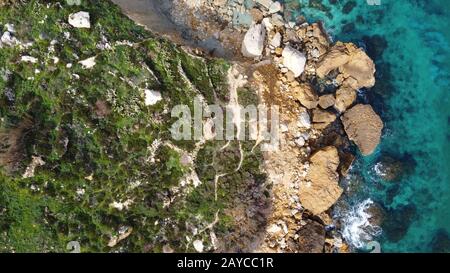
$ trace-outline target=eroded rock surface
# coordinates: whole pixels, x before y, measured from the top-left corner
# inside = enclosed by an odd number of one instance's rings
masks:
[[[328,75],[332,71],[338,69],[340,73],[337,79],[344,86],[350,87],[356,90],[364,87],[369,88],[375,86],[375,65],[373,62],[361,48],[357,48],[354,44],[337,42],[337,44],[333,46],[327,54],[320,61],[317,66],[316,72],[318,76],[322,78]]]
[[[368,155],[372,154],[380,142],[382,130],[384,125],[381,119],[374,111],[370,105],[366,105],[358,104],[346,112],[341,118],[343,124],[346,132],[350,140],[354,141],[363,155]]]
[[[322,149],[315,153],[310,159],[310,168],[307,177],[307,182],[301,184],[299,192],[300,199],[304,207],[315,215],[319,214],[329,209],[337,200],[341,195],[343,191],[338,184],[339,176],[337,173],[337,169],[339,165],[339,158],[337,148],[330,146]]]

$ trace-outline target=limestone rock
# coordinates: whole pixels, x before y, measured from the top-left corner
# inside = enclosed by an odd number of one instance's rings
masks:
[[[273,37],[271,41],[270,40],[270,45],[274,47],[275,48],[276,48],[280,47],[282,38],[281,34],[278,31]]]
[[[369,88],[375,86],[375,74],[376,70],[373,62],[361,48],[357,48],[354,44],[348,43],[344,44],[344,43],[339,42],[334,46],[330,50],[320,61],[317,65],[316,70],[317,75],[322,78],[328,75],[332,71],[338,69],[341,74],[342,82],[343,86],[351,87],[356,90],[364,87]]]
[[[313,118],[314,128],[319,129],[323,129],[336,120],[336,115],[330,112],[320,109],[314,109],[313,112]]]
[[[346,111],[346,109],[352,105],[356,99],[357,95],[355,90],[351,88],[345,87],[341,87],[336,93],[336,99],[334,107],[340,112],[342,113]]]
[[[265,37],[266,35],[266,31],[265,27],[261,24],[256,24],[251,27],[250,28],[245,35],[244,39],[242,43],[242,50],[241,48],[242,54],[246,57],[251,58],[255,58],[261,56],[264,48]]]
[[[254,8],[250,10],[249,13],[252,17],[253,21],[257,22],[261,22],[264,18],[264,17],[263,13],[258,9]]]
[[[316,108],[319,102],[319,99],[317,95],[310,84],[301,84],[301,85],[294,87],[293,93],[294,99],[298,100],[302,105],[309,109],[313,109]]]
[[[282,55],[283,59],[283,65],[288,68],[288,69],[294,73],[295,77],[299,77],[304,71],[306,63],[306,56],[302,53],[295,49],[289,46],[286,46],[283,51]]]
[[[354,141],[360,150],[363,155],[369,155],[373,153],[380,141],[382,131],[383,127],[383,123],[381,119],[374,111],[370,105],[366,105],[358,104],[346,112],[341,118],[346,132],[350,140]]]
[[[203,242],[200,240],[195,240],[193,243],[194,248],[197,252],[202,253],[204,249],[204,247]]]
[[[297,121],[297,126],[300,128],[304,128],[308,129],[311,128],[311,121],[310,117],[308,113],[305,108],[305,110],[300,112],[299,117]]]
[[[329,52],[325,55],[317,65],[316,74],[321,78],[326,76],[332,71],[342,66],[350,61],[350,55],[347,48],[345,44],[338,43],[331,48]]]
[[[320,95],[319,102],[319,106],[324,109],[326,109],[334,105],[335,103],[335,98],[333,94],[329,94],[321,96]]]
[[[281,6],[280,2],[276,1],[272,3],[269,7],[269,13],[276,13],[281,11],[282,9],[282,4]]]
[[[267,9],[269,9],[273,3],[273,1],[271,0],[256,0],[255,2]]]
[[[78,28],[90,28],[90,16],[88,12],[80,11],[81,12],[74,13],[69,15],[69,17],[68,21],[71,26]]]
[[[329,209],[333,205],[334,205],[343,192],[338,183],[339,179],[339,175],[337,173],[337,169],[339,165],[339,158],[337,149],[332,146],[327,146],[310,157],[310,168],[306,178],[308,182],[302,184],[299,193],[300,201],[304,207],[315,215],[317,215]]]

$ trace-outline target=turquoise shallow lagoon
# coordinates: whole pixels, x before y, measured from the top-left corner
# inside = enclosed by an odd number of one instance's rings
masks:
[[[377,64],[377,85],[370,90],[361,90],[359,100],[373,105],[375,109],[383,118],[385,125],[382,142],[376,153],[368,157],[359,156],[350,177],[342,182],[355,193],[344,196],[342,202],[349,206],[347,215],[354,215],[343,225],[352,225],[359,221],[359,225],[352,226],[349,230],[352,235],[359,234],[361,238],[352,238],[356,244],[373,239],[381,242],[382,252],[450,252],[450,127],[450,7],[447,0],[380,0],[380,5],[369,5],[367,0],[351,1],[327,0],[321,1],[293,0],[285,2],[299,14],[303,15],[310,21],[321,20],[334,39],[344,41],[351,41],[364,47]],[[357,208],[369,200],[380,205],[385,213],[381,232],[363,226]],[[377,163],[384,157],[392,158],[402,163],[404,172],[393,181],[384,181],[377,173]]]

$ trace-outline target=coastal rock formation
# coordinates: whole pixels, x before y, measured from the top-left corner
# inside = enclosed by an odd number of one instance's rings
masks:
[[[335,106],[334,104],[335,109],[342,113],[346,111],[354,102],[356,99],[357,95],[355,90],[351,88],[345,87],[341,87],[341,88],[337,90],[336,95]]]
[[[339,158],[337,149],[332,146],[327,146],[310,157],[310,168],[306,178],[308,182],[301,185],[299,193],[300,200],[305,208],[315,215],[319,214],[329,209],[336,202],[343,192],[342,188],[338,184],[339,176],[336,171],[339,165]]]
[[[381,119],[374,111],[370,105],[366,105],[358,104],[346,112],[341,118],[343,124],[346,132],[350,140],[354,141],[360,150],[363,155],[369,155],[373,153],[375,149],[379,144],[383,127],[383,123]]]
[[[251,27],[247,32],[242,43],[242,53],[245,57],[254,58],[261,56],[264,48],[264,44],[266,35],[266,31],[264,26],[261,24],[256,24]]]
[[[345,86],[351,87],[356,90],[364,87],[369,88],[375,86],[375,66],[373,62],[361,48],[357,48],[354,44],[337,42],[321,60],[318,64],[316,70],[317,75],[322,78],[328,75],[332,71],[338,69],[340,74],[337,78],[338,82]]]
[[[298,101],[305,107],[309,109],[313,109],[316,108],[319,102],[319,98],[310,84],[301,84],[298,86],[294,87],[293,93],[294,97],[294,99]]]

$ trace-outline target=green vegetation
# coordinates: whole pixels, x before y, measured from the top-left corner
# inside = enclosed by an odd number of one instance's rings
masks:
[[[243,147],[248,154],[240,170],[221,180],[218,201],[214,200],[214,176],[217,172],[232,171],[239,162],[238,142],[221,152],[216,151],[224,143],[207,143],[200,151],[194,166],[182,162],[183,154],[193,151],[196,142],[184,141],[168,145],[171,141],[169,129],[173,121],[169,109],[178,104],[192,105],[193,98],[200,93],[210,102],[226,102],[226,74],[229,64],[222,60],[204,60],[188,54],[168,41],[155,37],[120,13],[119,9],[108,1],[81,1],[81,6],[70,6],[60,1],[17,1],[0,9],[0,34],[7,30],[5,24],[14,24],[14,35],[23,46],[5,46],[0,49],[0,161],[3,168],[0,173],[0,252],[64,252],[69,241],[79,241],[82,251],[104,252],[115,251],[142,252],[160,252],[167,243],[176,251],[193,251],[192,244],[185,238],[203,238],[207,247],[209,232],[193,235],[190,226],[206,227],[219,211],[220,220],[215,227],[215,233],[226,233],[235,223],[223,213],[225,208],[232,206],[236,194],[249,179],[261,182],[264,178],[259,169],[260,154],[250,152],[252,147]],[[90,13],[91,29],[75,29],[66,22],[69,14],[83,10]],[[152,106],[144,105],[144,88],[161,91],[163,100]],[[32,160],[32,156],[39,156],[46,164],[36,168],[34,176],[26,178],[21,177]],[[196,188],[190,183],[180,188],[180,184],[193,169],[197,170],[202,184]],[[130,236],[111,247],[107,243],[128,228],[133,228]],[[95,56],[96,64],[92,69],[85,69],[77,62]],[[23,62],[21,56],[31,56],[37,59],[37,63]]]

